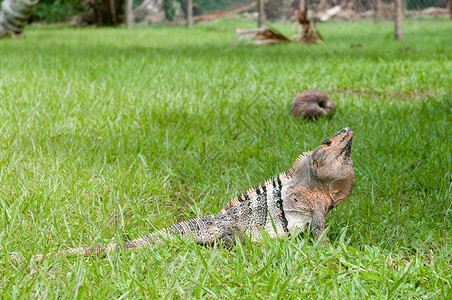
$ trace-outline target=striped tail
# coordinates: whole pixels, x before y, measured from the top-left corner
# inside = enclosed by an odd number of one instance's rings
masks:
[[[112,252],[116,250],[116,249],[121,250],[121,245],[118,243],[112,243],[105,245],[100,245],[78,248],[73,248],[61,251],[54,253],[49,253],[45,255],[41,254],[35,256],[33,261],[37,262],[52,257],[65,256],[73,254],[85,256],[97,256],[104,255],[108,252]],[[129,241],[123,242],[123,249],[127,251],[132,249],[136,249],[145,247],[151,244],[155,244],[161,242],[162,238],[159,236],[160,232],[156,232],[148,236]]]
[[[160,243],[173,236],[185,237],[189,236],[193,236],[196,242],[201,244],[213,242],[215,241],[215,237],[205,233],[207,228],[206,225],[214,223],[213,220],[216,216],[204,216],[206,217],[197,218],[181,222],[146,236],[132,240],[124,242],[122,246],[118,243],[112,243],[105,245],[101,245],[78,248],[73,248],[61,251],[55,253],[41,254],[35,256],[33,261],[38,262],[51,257],[64,256],[73,254],[87,256],[95,256],[104,255],[108,252],[114,252],[118,247],[118,250],[122,250],[122,248],[126,251],[134,249],[144,248],[150,245],[155,245]]]

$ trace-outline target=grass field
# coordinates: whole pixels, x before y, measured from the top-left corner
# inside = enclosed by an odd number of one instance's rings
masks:
[[[452,298],[452,23],[449,19],[405,20],[404,41],[394,42],[392,22],[331,22],[317,25],[328,44],[322,46],[295,44],[255,47],[237,44],[232,27],[254,25],[237,21],[222,21],[197,25],[192,29],[156,26],[132,29],[77,29],[61,27],[28,27],[25,40],[4,39],[0,41],[0,298],[243,298],[445,298]],[[159,246],[134,252],[113,254],[104,258],[60,257],[34,265],[27,263],[35,254],[140,237],[155,230],[192,217],[217,213],[233,196],[287,169],[299,153],[316,148],[324,139],[347,125],[355,130],[353,154],[356,178],[355,189],[346,202],[329,213],[327,223],[331,245],[314,242],[310,236],[240,244],[232,251],[198,247],[191,241],[171,240]],[[335,117],[314,122],[292,118],[288,110],[294,95],[308,88],[323,89],[337,105]],[[281,25],[277,27],[290,35],[292,25]],[[13,254],[25,257],[23,261],[13,261]]]

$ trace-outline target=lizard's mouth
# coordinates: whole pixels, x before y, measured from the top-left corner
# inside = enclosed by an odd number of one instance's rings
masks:
[[[347,143],[344,148],[346,150],[343,150],[344,152],[345,157],[347,157],[351,156],[352,142],[353,141],[352,136]]]
[[[346,157],[352,156],[351,155],[351,150],[352,146],[353,136],[354,133],[352,129],[348,127],[347,127],[336,133],[336,135],[343,134],[343,136],[340,141],[340,144],[342,144],[342,148],[339,155],[343,155]]]
[[[351,139],[353,138],[353,133],[354,133],[352,129],[348,127],[345,128],[335,133],[330,139],[332,139],[341,140],[336,144],[340,145],[345,142],[347,142]]]
[[[332,136],[328,138],[312,153],[313,161],[318,166],[321,164],[326,165],[331,162],[331,161],[340,157],[349,158],[351,154],[352,141],[353,137],[353,129],[347,127],[337,132]]]
[[[337,132],[333,137],[339,135],[344,134],[344,137],[341,139],[344,139],[346,137],[352,138],[353,136],[353,130],[349,127],[347,127]]]

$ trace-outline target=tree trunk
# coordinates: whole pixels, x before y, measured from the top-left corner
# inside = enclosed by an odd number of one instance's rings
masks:
[[[98,26],[114,26],[124,24],[125,20],[125,0],[86,0],[85,3],[90,6],[89,10],[85,14],[84,18],[88,24],[95,24]]]
[[[110,0],[110,11],[112,19],[112,23],[115,24],[117,23],[117,16],[115,4],[115,0]]]
[[[376,21],[380,21],[382,18],[382,9],[381,0],[375,0],[373,1],[374,9],[374,20]]]
[[[396,40],[401,40],[402,38],[402,29],[403,9],[403,0],[395,0],[395,36]]]
[[[29,18],[33,11],[34,7],[38,2],[38,0],[3,0],[0,10],[0,38],[6,36],[10,34],[13,36],[19,36],[23,33],[23,29],[27,23]]]
[[[299,0],[298,8],[295,11],[295,17],[298,22],[300,26],[300,41],[307,43],[316,43],[318,42],[323,43],[323,39],[321,35],[317,31],[315,27],[313,22],[310,20],[309,15],[308,6],[309,8],[309,0]]]

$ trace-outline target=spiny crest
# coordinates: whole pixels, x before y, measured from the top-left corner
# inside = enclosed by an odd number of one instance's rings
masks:
[[[256,196],[266,192],[268,186],[269,186],[273,185],[273,181],[277,179],[275,178],[273,179],[268,179],[266,180],[261,184],[249,189],[241,194],[240,194],[231,200],[224,209],[226,209],[235,205],[242,202],[248,201],[255,197]],[[281,174],[280,177],[285,177],[285,174]]]
[[[304,152],[297,157],[297,158],[292,165],[288,170],[286,174],[288,176],[290,176],[304,159],[305,159],[313,152],[311,151],[307,151],[309,152]]]
[[[311,154],[311,150],[310,152],[305,152],[299,155],[287,172],[280,173],[278,177],[271,179],[266,179],[263,183],[240,194],[232,199],[226,206],[223,210],[231,207],[242,202],[248,201],[266,190],[268,186],[273,185],[273,182],[283,179],[291,175],[297,167],[305,158]]]

